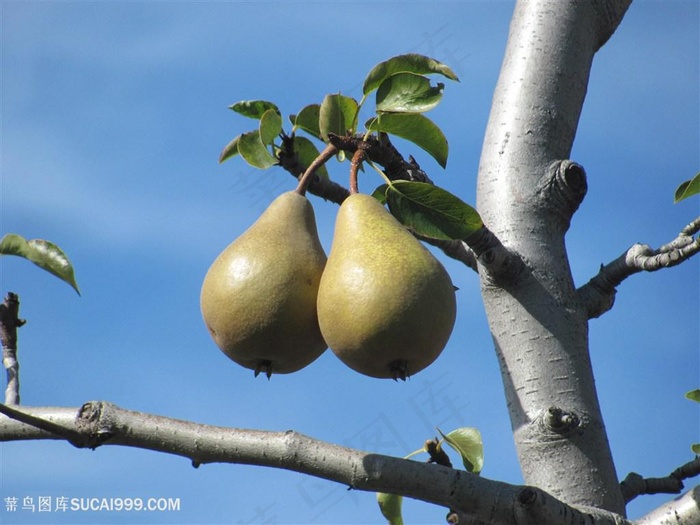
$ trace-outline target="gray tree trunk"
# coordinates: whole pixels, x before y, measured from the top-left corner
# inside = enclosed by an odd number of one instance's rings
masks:
[[[570,504],[598,507],[624,515],[625,511],[597,397],[588,351],[588,316],[585,306],[579,301],[567,258],[564,239],[571,218],[585,194],[586,182],[583,170],[568,160],[586,92],[593,56],[617,28],[631,0],[590,1],[520,0],[514,11],[506,53],[496,90],[484,142],[478,176],[477,207],[485,223],[511,255],[511,261],[495,261],[493,252],[480,257],[482,294],[501,368],[518,455],[526,484],[536,485]]]

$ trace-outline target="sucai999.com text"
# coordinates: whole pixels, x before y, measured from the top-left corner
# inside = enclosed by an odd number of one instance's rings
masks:
[[[181,504],[180,498],[158,498],[150,497],[146,498],[114,497],[74,497],[70,498],[65,496],[26,496],[22,497],[12,496],[6,496],[4,500],[6,512],[126,512],[139,511],[154,512],[179,512]]]

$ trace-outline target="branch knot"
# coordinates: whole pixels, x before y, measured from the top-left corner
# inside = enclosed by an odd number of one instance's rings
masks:
[[[587,192],[587,179],[584,167],[570,160],[560,160],[551,164],[542,178],[537,189],[537,195],[551,211],[562,218],[565,229],[568,229],[571,219],[583,200]]]
[[[115,435],[112,422],[107,415],[108,410],[111,404],[103,402],[87,402],[81,406],[76,416],[76,428],[84,439],[77,443],[71,441],[76,447],[95,449],[110,439]]]
[[[553,406],[548,409],[544,417],[544,422],[549,430],[561,435],[564,435],[581,426],[581,420],[577,413],[566,411],[558,407]]]

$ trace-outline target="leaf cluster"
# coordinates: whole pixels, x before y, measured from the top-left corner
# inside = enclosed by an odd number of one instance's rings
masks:
[[[357,148],[357,143],[389,136],[396,136],[411,142],[430,154],[441,167],[446,168],[449,149],[447,140],[441,129],[424,114],[437,106],[442,99],[445,85],[441,83],[433,84],[427,75],[439,75],[450,80],[459,81],[457,76],[446,64],[420,54],[406,54],[394,57],[373,67],[363,82],[363,97],[359,101],[339,93],[326,95],[321,103],[306,105],[298,113],[289,116],[291,131],[285,132],[280,108],[272,102],[261,100],[242,101],[229,106],[234,112],[259,121],[258,129],[239,134],[223,148],[219,161],[223,162],[237,155],[254,167],[265,170],[292,156],[302,172],[320,156],[315,140],[329,145],[337,137],[347,138],[348,148]],[[366,159],[387,181],[374,192],[375,197],[387,204],[392,214],[404,225],[425,238],[445,240],[465,238],[483,225],[477,211],[447,191],[425,182],[391,180],[374,164],[371,155]],[[363,129],[359,130],[360,112],[374,94],[374,114],[365,120]],[[322,165],[315,173],[321,177],[329,178],[326,167]],[[340,148],[336,156],[339,161],[345,160],[346,150]]]
[[[298,114],[288,116],[292,127],[290,136],[296,139],[296,130],[304,131],[313,138],[328,143],[330,133],[337,135],[353,135],[358,132],[358,123],[361,110],[371,94],[375,92],[375,115],[365,122],[365,134],[383,132],[404,138],[416,144],[432,155],[441,166],[446,167],[448,152],[447,140],[439,127],[422,114],[436,107],[443,97],[444,83],[432,84],[426,74],[439,74],[449,79],[458,81],[456,74],[447,66],[433,59],[417,54],[399,55],[377,65],[368,74],[363,85],[363,98],[359,101],[340,93],[326,95],[321,104],[310,104],[301,109]],[[220,163],[238,154],[252,166],[264,169],[277,164],[280,147],[274,140],[283,132],[281,112],[276,104],[262,100],[239,101],[229,108],[244,116],[259,120],[259,129],[238,135],[222,150]]]

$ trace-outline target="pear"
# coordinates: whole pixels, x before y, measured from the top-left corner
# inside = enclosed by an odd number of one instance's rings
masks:
[[[454,287],[448,274],[439,261],[372,196],[356,193],[345,199],[338,212],[332,246],[319,288],[317,303],[320,328],[326,342],[337,357],[352,369],[371,377],[401,379],[417,373],[432,363],[443,350],[449,338],[455,322],[456,306]]]
[[[319,283],[327,258],[318,238],[314,210],[306,197],[290,190],[276,198],[254,224],[232,243],[217,257],[206,274],[201,291],[200,302],[203,319],[215,343],[232,361],[255,371],[255,376],[264,371],[268,378],[274,373],[291,373],[304,367],[320,356],[327,347],[320,333],[317,316],[316,300]]]

